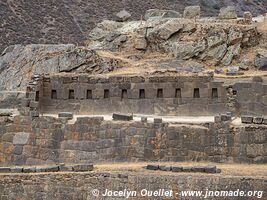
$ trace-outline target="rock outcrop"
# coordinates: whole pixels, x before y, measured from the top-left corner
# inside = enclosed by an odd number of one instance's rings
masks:
[[[92,74],[97,73],[97,74],[113,70],[113,67],[117,66],[116,60],[108,58],[100,57],[97,52],[86,47],[78,46],[71,44],[67,44],[65,45],[13,45],[5,49],[0,58],[0,90],[5,91],[24,89],[27,83],[34,74],[45,74],[66,72],[87,73]]]
[[[186,6],[192,6],[199,4],[202,10],[203,16],[217,16],[221,7],[234,5],[239,16],[243,16],[243,11],[250,11],[254,17],[267,11],[267,1],[263,0],[239,0],[234,2],[227,0],[179,0],[173,1],[151,0],[142,1],[140,0],[131,1],[127,0],[123,1],[119,0],[105,1],[107,0],[84,0],[74,1],[58,0],[54,1],[50,0],[36,2],[16,0],[18,1],[1,1],[0,18],[1,18],[0,41],[0,52],[10,45],[17,44],[45,43],[52,44],[66,43],[81,44],[90,30],[94,28],[96,24],[105,19],[112,19],[113,15],[121,10],[125,9],[132,14],[133,20],[140,20],[141,16],[145,15],[146,10],[154,8],[161,10],[174,10],[181,14]],[[175,11],[166,12],[166,17]]]

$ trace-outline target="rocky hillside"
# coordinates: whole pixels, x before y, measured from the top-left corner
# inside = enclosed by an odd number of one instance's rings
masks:
[[[255,15],[266,12],[267,8],[267,1],[257,0],[207,0],[168,0],[164,1],[160,0],[150,0],[142,1],[138,0],[134,1],[126,0],[121,1],[117,0],[108,1],[104,0],[100,0],[96,1],[88,0],[73,1],[67,0],[50,0],[34,2],[32,1],[23,1],[19,0],[15,1],[0,0],[0,52],[9,45],[14,44],[49,43],[81,43],[85,40],[88,33],[96,24],[104,19],[112,19],[114,13],[118,12],[124,8],[132,14],[133,19],[140,19],[147,9],[155,8],[162,9],[170,9],[182,12],[185,6],[192,5],[200,5],[202,10],[202,15],[209,16],[218,14],[220,8],[226,5],[234,5],[239,15],[242,16],[244,11],[250,11]]]

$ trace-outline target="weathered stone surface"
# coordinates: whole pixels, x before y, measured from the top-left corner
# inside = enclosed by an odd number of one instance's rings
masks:
[[[228,7],[224,7],[220,9],[219,18],[222,19],[236,19],[237,17],[237,16],[236,12],[235,7],[231,6],[226,6]]]
[[[257,68],[261,70],[267,70],[267,50],[263,49],[259,49],[258,51],[257,49],[257,54],[255,59],[255,63],[254,63]]]
[[[146,123],[147,121],[147,117],[141,117],[141,122]]]
[[[73,171],[77,172],[88,171],[92,171],[93,169],[94,168],[92,164],[81,164],[79,165],[73,165]]]
[[[249,24],[252,23],[252,17],[253,17],[251,13],[251,12],[246,11],[245,13],[244,11],[243,17],[245,22]]]
[[[73,166],[59,166],[59,171],[73,171]]]
[[[60,112],[58,115],[58,117],[62,118],[73,119],[73,113],[69,112]]]
[[[24,167],[23,170],[24,173],[32,173],[36,172],[36,167]]]
[[[154,123],[162,123],[162,118],[154,118]]]
[[[128,121],[133,120],[133,115],[131,114],[115,113],[113,113],[112,118],[113,116],[113,120],[117,120]]]
[[[241,116],[241,119],[242,123],[249,123],[249,124],[253,122],[253,117],[251,116],[243,116],[245,115]]]
[[[143,37],[138,37],[140,38],[136,38],[135,43],[135,49],[140,50],[146,50],[147,48],[147,42],[145,38]]]
[[[183,171],[183,167],[176,166],[172,166],[172,171],[175,172],[182,172]]]
[[[145,16],[145,20],[148,20],[150,18],[177,18],[181,17],[181,14],[180,13],[173,10],[164,10],[154,9],[150,9],[146,11]]]
[[[19,167],[18,166],[14,167],[11,167],[10,170],[11,173],[21,173],[23,171],[23,167]]]
[[[158,170],[159,169],[159,165],[148,165],[147,164],[146,169],[151,170]]]
[[[16,45],[11,49],[1,56],[0,55],[0,59],[8,65],[3,69],[0,75],[0,89],[9,91],[10,90],[20,90],[25,88],[30,79],[29,72],[36,74],[47,74],[63,72],[74,72],[101,73],[104,71],[109,71],[111,66],[109,62],[112,62],[112,59],[101,58],[95,51],[90,49],[86,47],[78,47],[74,45],[70,44],[66,45],[38,45],[33,44],[24,46],[20,45]],[[11,66],[15,66],[14,70],[8,70]],[[11,81],[10,77],[13,77]]]
[[[265,180],[265,176],[254,176],[218,175],[201,176],[197,174],[176,174],[148,172],[144,173],[136,172],[115,172],[111,171],[100,171],[96,173],[63,173],[35,174],[13,175],[11,176],[2,174],[0,178],[0,188],[4,188],[0,194],[8,199],[13,199],[14,195],[22,197],[22,200],[31,199],[37,199],[41,196],[45,199],[53,199],[55,198],[60,200],[69,199],[87,199],[92,196],[91,191],[96,188],[104,192],[108,183],[110,191],[115,191],[121,188],[130,188],[134,191],[139,191],[144,188],[156,188],[155,192],[160,190],[157,188],[164,188],[164,191],[171,191],[175,185],[178,187],[180,191],[196,191],[196,187],[198,191],[206,191],[208,187],[210,191],[229,191],[230,194],[239,189],[245,187],[247,191],[258,191],[252,198],[259,199],[264,198],[264,192],[266,187]],[[193,196],[185,198],[189,200],[199,199]],[[129,199],[140,199],[140,196],[134,196]],[[65,189],[71,186],[71,190],[67,190]],[[32,185],[26,187],[27,183]],[[157,199],[159,198],[152,197],[151,199]],[[170,199],[173,197],[167,197],[165,198]],[[125,199],[124,197],[116,199]],[[191,184],[183,184],[189,182]],[[110,197],[106,199],[111,199]]]
[[[261,124],[263,121],[263,117],[260,117],[258,116],[253,118],[253,123],[257,124]]]
[[[192,172],[193,170],[193,168],[192,167],[188,167],[186,166],[182,168],[182,172]]]
[[[119,22],[124,22],[130,19],[131,18],[131,14],[125,10],[123,10],[115,14],[115,20]]]
[[[206,166],[205,168],[205,172],[208,173],[216,173],[217,171],[217,167],[215,166]]]
[[[170,166],[164,166],[160,165],[159,168],[159,170],[166,171],[171,171],[172,169],[172,167]]]
[[[231,116],[230,116],[226,114],[220,114],[221,120],[222,121],[230,121],[231,120]]]
[[[23,145],[27,144],[27,143],[29,139],[30,133],[22,132],[18,132],[17,134],[16,132],[13,138],[13,144],[18,145]]]
[[[192,169],[193,172],[205,172],[206,167],[204,166],[194,166]]]
[[[181,24],[179,19],[169,19],[168,21],[162,24],[157,26],[151,30],[148,34],[148,37],[149,41],[155,40],[156,42],[157,38],[165,40],[167,40],[174,34],[183,28],[183,24]]]
[[[183,17],[186,18],[192,19],[199,18],[200,18],[201,12],[200,6],[187,6],[189,7],[185,7]]]
[[[10,171],[10,167],[0,167],[0,173],[9,173]]]

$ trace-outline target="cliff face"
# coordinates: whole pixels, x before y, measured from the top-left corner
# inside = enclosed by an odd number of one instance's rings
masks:
[[[243,15],[243,11],[251,11],[254,16],[266,12],[267,8],[267,2],[259,0],[235,0],[237,1],[225,0],[220,1],[212,0],[168,0],[164,1],[156,0],[152,0],[142,1],[138,0],[134,1],[126,0],[122,1],[116,0],[108,1],[100,0],[96,1],[88,0],[81,0],[78,2],[67,0],[56,0],[38,1],[38,3],[34,3],[30,1],[12,1],[0,0],[0,16],[1,20],[0,31],[0,51],[2,51],[8,46],[14,44],[47,43],[80,43],[85,40],[88,33],[96,24],[104,19],[112,19],[114,13],[118,12],[124,8],[132,14],[133,19],[140,19],[147,9],[155,8],[162,9],[170,9],[182,12],[185,6],[192,5],[200,5],[202,10],[202,14],[206,16],[217,15],[221,7],[228,5],[234,5],[239,15]]]

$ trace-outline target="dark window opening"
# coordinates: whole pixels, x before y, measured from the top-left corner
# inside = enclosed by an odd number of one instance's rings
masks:
[[[92,99],[92,90],[87,90],[86,99]]]
[[[110,94],[109,95],[109,91],[110,90],[106,89],[104,91],[104,98],[109,98]]]
[[[51,93],[51,99],[57,99],[57,91],[56,90],[52,90]]]
[[[124,99],[128,98],[127,91],[126,89],[122,89],[122,93],[121,98]]]
[[[157,98],[163,98],[163,89],[158,89],[157,92]]]
[[[181,98],[181,89],[180,88],[176,88],[175,94],[175,98]]]
[[[35,97],[35,101],[39,101],[39,91],[36,91]]]
[[[145,90],[144,89],[140,89],[139,92],[139,97],[140,99],[144,99],[145,97]]]
[[[74,91],[75,90],[69,90],[69,99],[74,99],[75,98]]]
[[[218,98],[218,92],[217,88],[212,88],[212,98]]]
[[[235,90],[233,90],[233,95],[237,95],[237,91]]]
[[[200,95],[199,88],[194,88],[194,98],[200,98]]]

